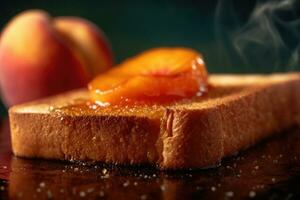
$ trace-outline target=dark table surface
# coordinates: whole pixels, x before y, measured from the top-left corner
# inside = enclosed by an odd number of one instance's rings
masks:
[[[257,145],[231,158],[225,159],[219,167],[212,169],[172,172],[161,172],[151,167],[119,167],[102,164],[80,163],[23,159],[14,157],[11,152],[9,133],[9,124],[7,119],[2,119],[0,127],[0,199],[124,199],[165,199],[169,200],[178,199],[290,199],[300,199],[300,128],[295,127],[282,133],[269,138]]]

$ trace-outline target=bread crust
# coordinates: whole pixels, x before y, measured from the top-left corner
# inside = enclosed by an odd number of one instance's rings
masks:
[[[49,107],[69,106],[74,104],[73,98],[89,98],[85,90],[75,91],[32,103],[12,107],[9,111],[13,151],[16,156],[34,158],[69,160],[98,161],[117,164],[151,164],[163,169],[201,168],[216,165],[225,157],[233,154],[254,144],[263,138],[280,131],[300,122],[300,74],[278,74],[269,76],[217,75],[212,76],[210,80],[213,88],[208,96],[196,101],[179,103],[175,105],[159,106],[152,108],[137,108],[132,111],[92,111],[75,113],[66,111],[54,112],[49,111]]]

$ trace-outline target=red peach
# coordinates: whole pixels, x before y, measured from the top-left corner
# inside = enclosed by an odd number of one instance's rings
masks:
[[[70,30],[76,32],[80,29],[85,33],[84,36],[80,37],[65,30],[65,20],[68,24],[68,18],[60,18],[52,20],[45,12],[38,10],[31,10],[22,13],[15,17],[6,27],[2,33],[0,43],[0,87],[4,101],[8,106],[55,94],[61,92],[75,88],[85,86],[92,77],[96,74],[106,69],[112,65],[112,55],[103,33],[96,28],[96,26],[84,20],[78,19],[75,23],[79,23]]]
[[[85,63],[92,75],[96,75],[106,70],[113,65],[113,57],[109,46],[106,38],[103,32],[96,26],[90,22],[84,19],[76,17],[58,17],[54,19],[53,24],[57,31],[66,38],[66,41],[69,41],[70,45],[74,46],[73,50],[76,50],[78,54],[82,56]]]

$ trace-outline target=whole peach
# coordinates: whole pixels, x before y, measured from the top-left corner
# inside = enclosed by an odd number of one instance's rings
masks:
[[[45,12],[40,10],[30,10],[22,13],[15,17],[4,29],[1,35],[0,44],[0,87],[3,99],[6,105],[10,106],[16,104],[51,95],[68,90],[85,86],[96,74],[105,70],[111,66],[113,62],[112,55],[108,44],[102,32],[94,25],[88,21],[77,18],[76,22],[81,28],[75,26],[68,32],[64,30],[66,26],[64,21],[68,22],[68,18],[60,18],[52,20],[50,16]],[[76,37],[76,33],[72,35],[72,31],[76,32],[80,29],[85,33],[83,37]]]
[[[103,32],[96,26],[90,22],[84,19],[77,17],[58,17],[53,20],[53,25],[60,34],[65,37],[66,41],[75,48],[72,49],[78,52],[77,53],[83,57],[84,63],[88,68],[92,75],[96,75],[106,70],[113,65],[113,58],[110,47],[106,38]]]

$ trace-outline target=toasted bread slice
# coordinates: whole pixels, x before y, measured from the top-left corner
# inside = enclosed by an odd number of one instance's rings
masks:
[[[9,111],[13,151],[16,156],[35,158],[88,161],[88,160],[119,164],[151,164],[156,165],[161,169],[200,168],[211,166],[219,163],[223,157],[229,156],[255,143],[269,135],[287,128],[300,122],[300,73],[260,75],[211,75],[210,80],[211,87],[208,93],[204,96],[167,105],[146,105],[122,107],[115,106],[109,107],[88,107],[85,102],[89,99],[88,91],[84,89],[78,90],[41,100],[12,107]]]

